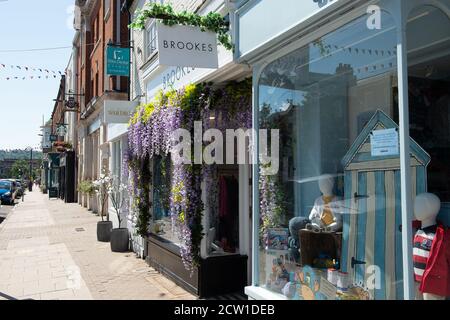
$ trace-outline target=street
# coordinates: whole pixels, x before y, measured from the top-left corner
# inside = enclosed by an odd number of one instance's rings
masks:
[[[14,208],[3,206],[0,212],[8,217],[0,225],[0,299],[68,300],[117,299],[131,300],[136,299],[194,299],[194,297],[148,266],[142,259],[136,258],[135,253],[111,253],[110,244],[97,242],[96,235],[96,223],[100,218],[76,204],[65,204],[60,200],[50,200],[35,188],[35,192],[27,192],[24,203],[20,201]]]

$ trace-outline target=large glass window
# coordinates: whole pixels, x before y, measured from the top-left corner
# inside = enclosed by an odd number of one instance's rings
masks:
[[[171,155],[165,156],[154,156],[152,161],[153,165],[152,171],[153,173],[153,184],[152,182],[153,190],[152,194],[153,202],[153,215],[152,232],[162,238],[174,244],[179,245],[180,243],[180,236],[177,232],[172,223],[172,218],[170,214],[170,201],[172,189],[172,168]]]
[[[267,66],[262,73],[259,84],[260,129],[280,129],[280,169],[276,175],[260,175],[260,210],[259,283],[270,291],[290,299],[401,299],[403,295],[401,232],[399,137],[395,108],[397,85],[397,34],[394,20],[388,13],[381,11],[381,28],[369,25],[370,16],[365,15],[302,48],[278,59]],[[426,167],[428,156],[421,147],[412,142],[412,166],[419,168]]]
[[[417,221],[413,244],[414,279],[416,286],[416,299],[435,300],[443,300],[446,296],[450,296],[450,289],[445,285],[445,281],[448,277],[449,270],[444,267],[450,262],[443,252],[448,239],[441,237],[443,231],[442,226],[449,226],[450,222],[450,18],[436,6],[420,6],[409,14],[407,27],[409,98],[410,128],[411,135],[424,149],[429,155],[430,161],[426,170],[412,170],[412,178],[422,182],[417,185],[417,194],[429,192],[416,197],[414,214]],[[449,9],[450,1],[437,1]],[[443,247],[435,244],[442,240]],[[438,283],[434,282],[436,278],[440,279]]]

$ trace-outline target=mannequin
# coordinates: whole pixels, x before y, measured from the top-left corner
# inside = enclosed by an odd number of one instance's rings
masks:
[[[414,263],[414,275],[417,286],[418,285],[416,299],[419,300],[444,300],[446,297],[423,291],[421,286],[424,279],[426,270],[429,266],[427,263],[430,257],[432,245],[435,239],[436,232],[438,227],[436,219],[441,207],[441,201],[436,195],[429,193],[424,193],[417,196],[414,202],[414,217],[421,222],[421,228],[416,233],[414,237],[413,259]]]
[[[311,223],[307,225],[308,229],[318,232],[322,231],[329,232],[335,232],[341,230],[342,224],[340,202],[341,199],[334,195],[334,179],[332,175],[326,174],[321,177],[318,183],[322,196],[316,199],[314,206],[309,216]]]

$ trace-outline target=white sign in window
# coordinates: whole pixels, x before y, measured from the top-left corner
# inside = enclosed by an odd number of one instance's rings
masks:
[[[217,37],[215,33],[208,31],[201,31],[200,28],[188,26],[167,26],[157,23],[158,37],[159,64],[169,66],[191,67],[204,68],[218,68]]]
[[[392,129],[375,130],[370,134],[371,149],[371,154],[373,157],[382,156],[388,156],[399,155],[399,137],[397,129]]]

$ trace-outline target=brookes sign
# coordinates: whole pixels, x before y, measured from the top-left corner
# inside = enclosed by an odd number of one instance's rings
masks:
[[[161,65],[186,67],[209,68],[218,68],[217,37],[215,33],[208,31],[202,31],[197,27],[175,25],[177,26],[167,26],[157,23],[158,37],[159,62]]]

